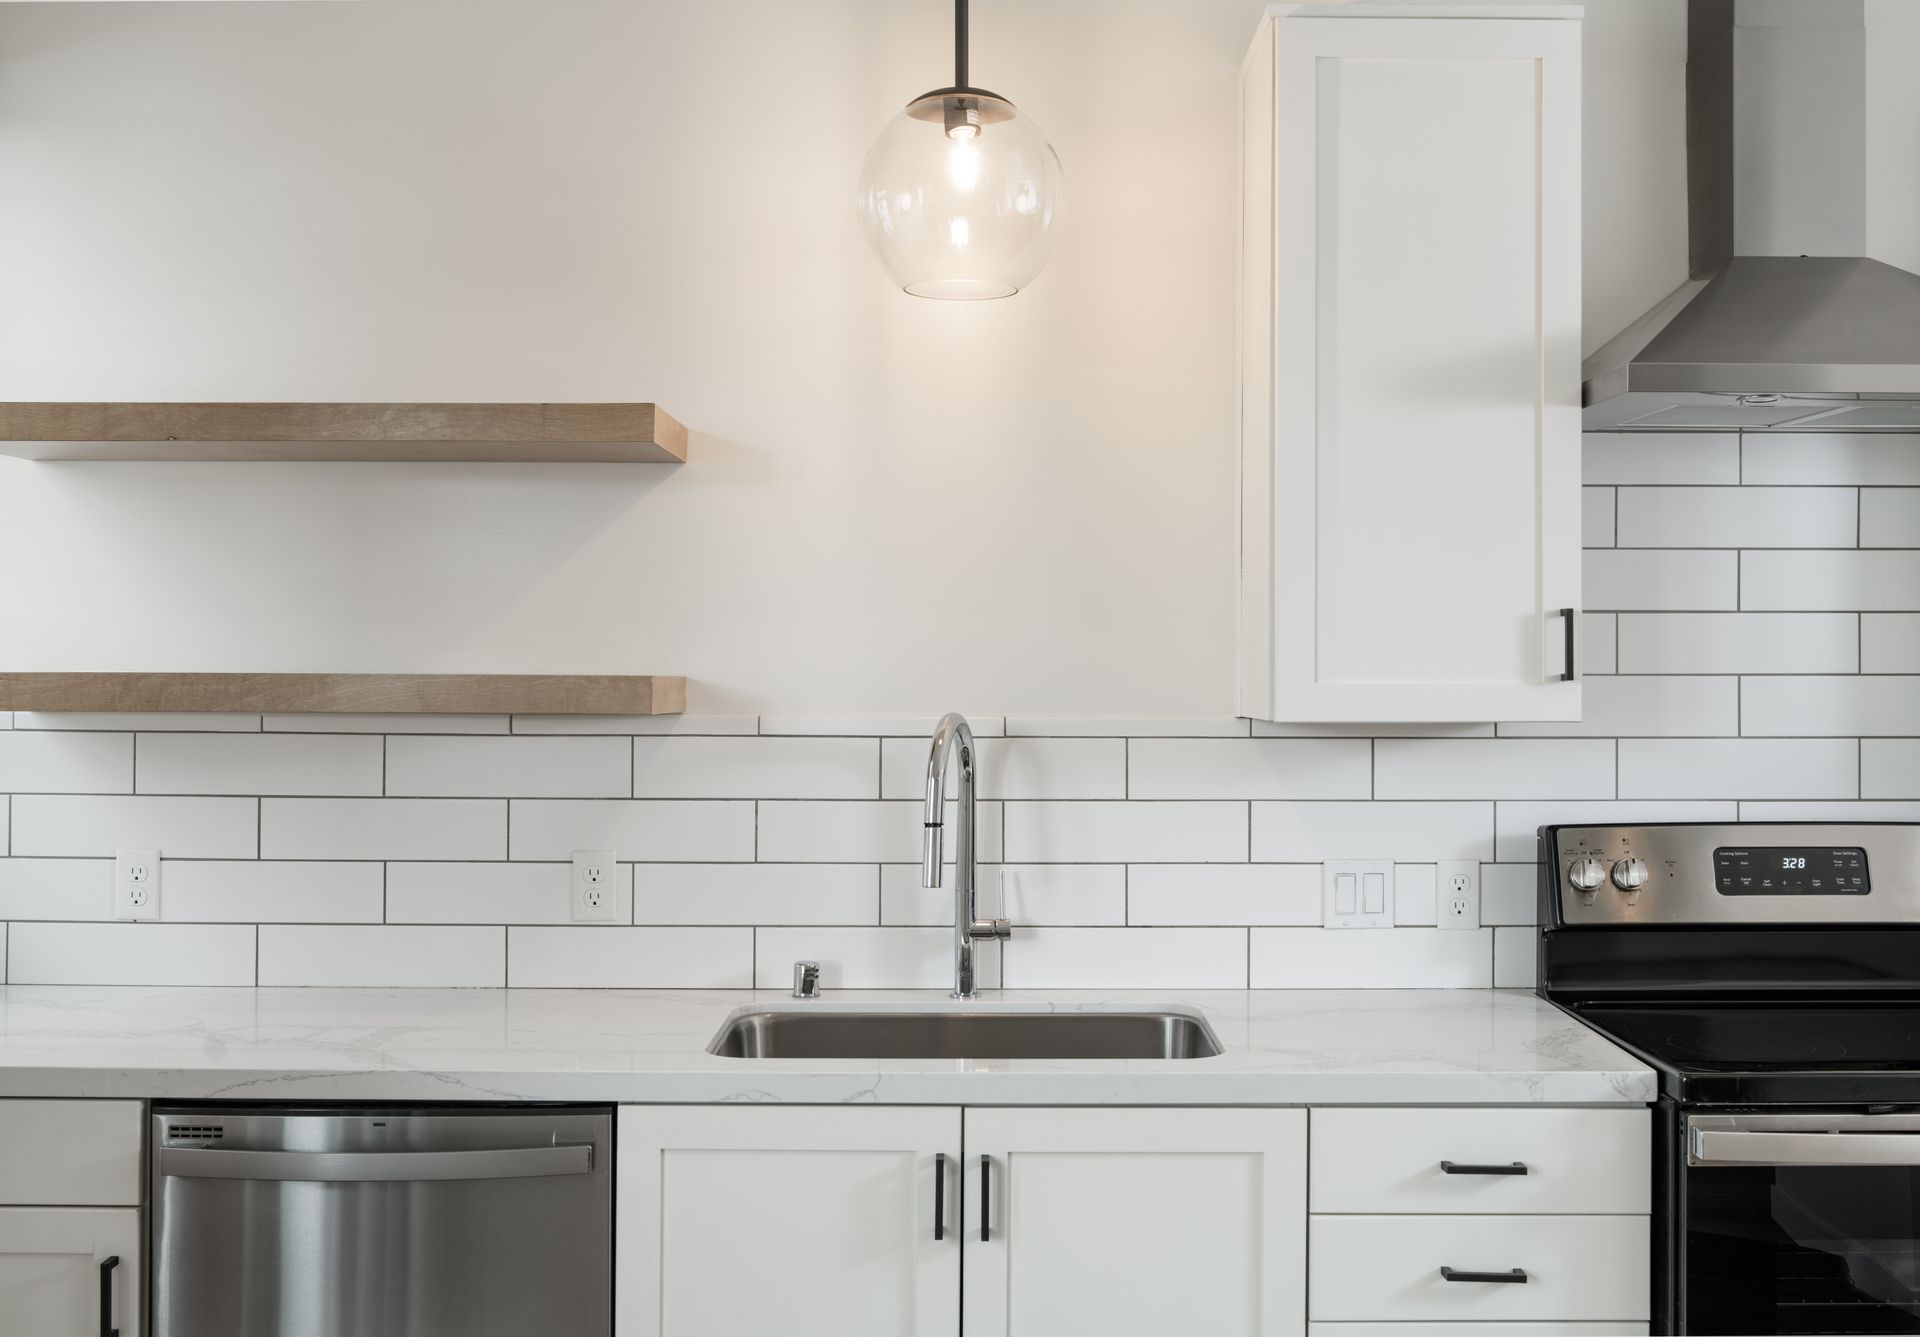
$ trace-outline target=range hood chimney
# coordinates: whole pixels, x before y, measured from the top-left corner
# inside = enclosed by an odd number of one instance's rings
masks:
[[[1584,424],[1589,431],[1637,429],[1883,431],[1920,429],[1920,276],[1866,257],[1866,39],[1863,0],[1689,0],[1687,115],[1690,280],[1588,359],[1583,369]]]

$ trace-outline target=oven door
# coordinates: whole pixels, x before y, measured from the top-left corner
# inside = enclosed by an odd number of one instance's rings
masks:
[[[1708,1334],[1920,1333],[1920,1115],[1804,1114],[1687,1115],[1680,1248],[1682,1332]]]

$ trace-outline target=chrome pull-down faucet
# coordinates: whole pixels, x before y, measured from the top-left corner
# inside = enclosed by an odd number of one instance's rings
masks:
[[[940,721],[932,737],[927,773],[923,855],[923,887],[939,888],[942,869],[945,777],[950,760],[957,756],[961,775],[958,787],[954,919],[954,1000],[971,1000],[977,995],[974,943],[981,939],[1007,939],[1011,930],[1007,920],[976,918],[977,854],[975,841],[976,801],[974,738],[966,719],[958,713],[947,713]]]

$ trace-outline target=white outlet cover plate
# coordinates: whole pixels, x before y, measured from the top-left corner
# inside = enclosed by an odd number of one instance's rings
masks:
[[[1481,927],[1480,870],[1477,860],[1443,860],[1438,863],[1436,883],[1436,911],[1438,928],[1446,930],[1476,930]],[[1463,913],[1455,913],[1455,901],[1464,902]]]
[[[1394,864],[1391,859],[1346,859],[1326,861],[1323,865],[1323,926],[1330,928],[1390,928],[1394,926],[1395,911]],[[1366,877],[1371,874],[1384,877],[1383,909],[1376,913],[1365,913],[1361,891]],[[1338,908],[1338,879],[1341,875],[1354,877],[1355,900],[1353,913],[1341,913]]]
[[[619,914],[619,895],[620,873],[615,850],[593,850],[573,852],[571,879],[571,911],[574,922],[621,922]],[[600,875],[598,883],[593,876],[596,869]]]
[[[115,850],[112,911],[115,920],[157,920],[160,915],[161,854],[159,850]]]

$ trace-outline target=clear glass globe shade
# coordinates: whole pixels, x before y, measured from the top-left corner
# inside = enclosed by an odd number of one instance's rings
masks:
[[[929,96],[917,100],[888,124],[865,158],[858,207],[869,241],[893,280],[908,293],[923,297],[967,300],[1010,296],[1031,282],[1044,265],[1058,228],[1064,180],[1059,158],[1032,120],[998,97],[961,98]]]

